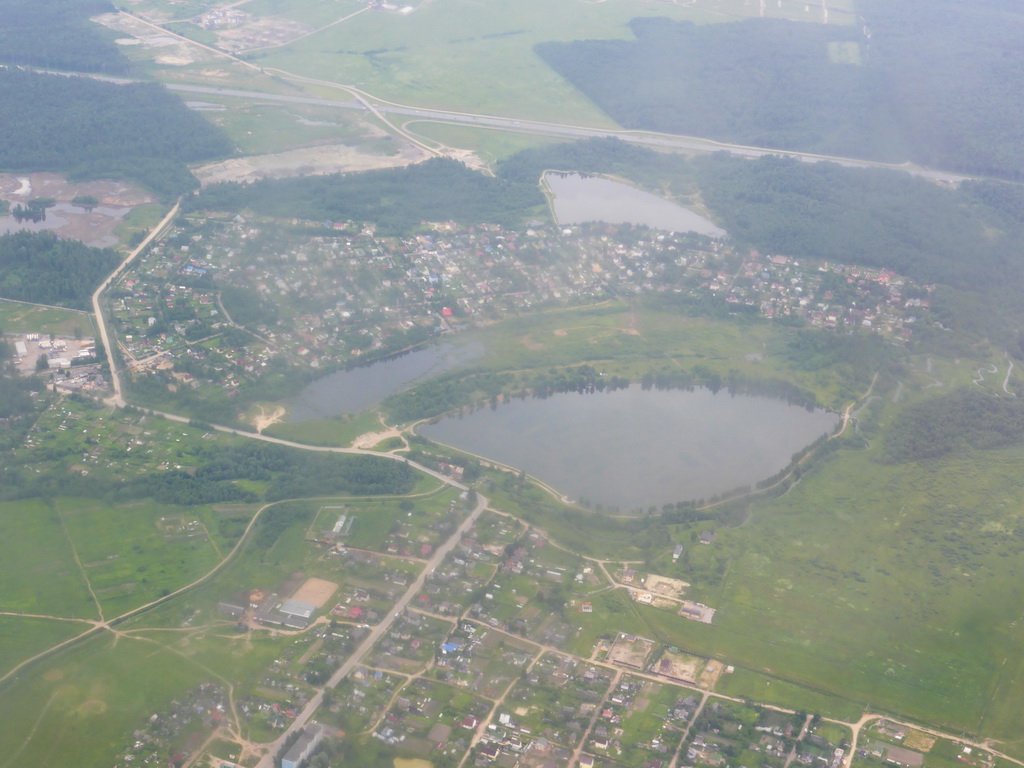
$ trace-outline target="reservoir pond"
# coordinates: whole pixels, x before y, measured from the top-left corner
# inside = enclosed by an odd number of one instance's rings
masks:
[[[810,410],[768,397],[737,395],[700,388],[693,390],[645,390],[634,384],[627,389],[595,394],[563,393],[543,399],[516,400],[460,417],[448,417],[419,429],[424,437],[522,470],[575,501],[586,500],[624,513],[667,503],[710,497],[769,477],[786,467],[794,454],[836,427],[840,417],[822,409]]]
[[[644,225],[652,228],[677,232],[695,232],[713,237],[721,237],[728,234],[706,218],[674,202],[623,183],[599,177],[550,172],[545,175],[545,181],[554,196],[554,213],[558,224],[579,224],[589,222],[604,222],[610,224]]]
[[[387,397],[408,387],[417,381],[443,373],[454,368],[472,363],[483,353],[480,345],[459,345],[452,343],[442,343],[392,357],[376,363],[328,374],[306,386],[297,396],[285,402],[288,422],[298,422],[358,412],[377,404]]]

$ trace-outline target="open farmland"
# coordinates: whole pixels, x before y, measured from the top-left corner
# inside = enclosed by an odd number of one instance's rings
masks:
[[[704,0],[685,7],[644,0],[583,5],[576,0],[503,0],[482,5],[451,1],[426,3],[407,15],[369,11],[363,13],[283,47],[254,52],[247,58],[265,69],[353,85],[383,99],[415,105],[611,127],[611,123],[590,102],[544,65],[532,50],[535,44],[555,40],[624,38],[629,34],[626,22],[638,16],[660,16],[704,22],[726,21],[757,14],[757,4]],[[321,3],[289,3],[286,15],[296,20],[325,23]],[[820,17],[804,11],[804,4],[786,2],[769,13],[820,22]],[[838,9],[830,13],[830,23],[851,21],[850,15]]]

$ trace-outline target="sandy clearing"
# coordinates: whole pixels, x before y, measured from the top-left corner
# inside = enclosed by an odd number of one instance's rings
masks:
[[[283,151],[279,153],[242,157],[196,167],[193,171],[203,186],[220,182],[251,182],[259,179],[328,174],[342,172],[361,171],[383,168],[408,166],[426,160],[430,155],[422,149],[410,145],[404,146],[394,155],[370,154],[344,144],[332,144]]]
[[[293,600],[314,605],[318,608],[322,607],[330,598],[339,586],[335,583],[319,578],[309,578],[292,596]]]
[[[371,449],[386,440],[395,437],[402,438],[403,434],[400,430],[394,428],[383,431],[365,433],[355,438],[351,447],[362,449]]]
[[[274,424],[283,422],[287,410],[280,405],[269,410],[264,405],[258,405],[259,411],[251,420],[257,433],[262,433],[265,429]]]

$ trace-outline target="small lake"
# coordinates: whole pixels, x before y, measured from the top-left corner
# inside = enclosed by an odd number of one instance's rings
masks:
[[[550,172],[545,175],[545,181],[555,197],[553,202],[555,217],[559,224],[578,224],[597,221],[613,224],[645,225],[652,228],[678,232],[695,232],[713,237],[721,237],[728,234],[706,218],[674,202],[623,183],[599,177]]]
[[[420,429],[422,436],[523,470],[576,501],[582,498],[622,512],[715,495],[746,484],[753,485],[783,469],[795,453],[836,427],[840,417],[822,409],[812,411],[772,398],[714,393],[707,389],[656,391],[633,385],[627,389],[595,394],[564,393],[544,399],[513,400],[494,409],[484,409],[462,417],[449,417]]]
[[[442,343],[417,350],[368,365],[328,374],[306,386],[297,396],[283,403],[288,410],[287,422],[298,422],[363,411],[420,380],[438,375],[454,368],[472,363],[482,355],[483,346],[471,344]]]

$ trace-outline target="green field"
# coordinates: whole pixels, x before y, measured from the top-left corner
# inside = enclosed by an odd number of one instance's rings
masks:
[[[0,331],[11,333],[35,333],[74,336],[79,334],[86,337],[94,337],[96,332],[91,313],[57,307],[43,306],[4,299],[0,299]]]
[[[30,658],[51,648],[59,643],[88,631],[91,627],[87,623],[58,621],[12,616],[0,616],[0,677],[7,675],[14,667]]]
[[[534,44],[553,40],[596,39],[619,39],[629,37],[628,20],[640,16],[665,16],[702,23],[728,21],[758,14],[756,2],[702,0],[689,6],[671,5],[650,0],[617,1],[587,5],[574,0],[500,0],[484,4],[449,0],[424,4],[409,15],[367,12],[283,48],[258,53],[250,60],[264,68],[352,85],[383,99],[415,105],[613,128],[611,121],[532,53]],[[325,20],[318,0],[288,4],[287,16],[316,24]],[[806,13],[802,5],[787,3],[768,11],[772,14],[820,22],[820,14]],[[830,10],[831,23],[852,20],[842,9]]]
[[[744,528],[720,533],[716,543],[695,555],[715,562],[716,586],[710,577],[696,595],[719,610],[712,627],[653,610],[639,613],[652,635],[849,700],[866,709],[891,711],[947,727],[1002,737],[1016,735],[1015,705],[1022,693],[1022,635],[1019,612],[1024,551],[1013,531],[1024,493],[1013,479],[1024,451],[1016,449],[923,465],[894,467],[878,464],[876,451],[840,454],[774,504],[759,507]]]
[[[365,433],[378,431],[382,428],[379,420],[373,412],[364,412],[357,414],[348,414],[337,417],[299,422],[283,422],[271,425],[263,431],[269,436],[314,445],[348,447],[358,437]]]
[[[244,155],[280,152],[291,148],[324,144],[343,144],[382,154],[381,134],[378,129],[369,127],[360,113],[348,110],[299,104],[266,103],[204,94],[202,100],[227,107],[224,111],[209,111],[205,113],[211,121],[223,129]]]
[[[76,500],[63,500],[58,505],[70,538],[74,541],[85,572],[107,618],[117,616],[184,586],[210,570],[221,558],[200,527],[189,533],[178,533],[177,528],[198,518],[194,509],[142,502],[112,506],[100,503]]]
[[[5,756],[4,767],[20,763],[42,765],[105,765],[110,763],[116,750],[126,748],[132,730],[139,728],[150,714],[165,706],[170,699],[211,678],[209,674],[181,656],[151,642],[124,638],[115,643],[109,635],[102,635],[70,650],[64,651],[6,686],[0,699],[0,753]]]
[[[42,499],[0,503],[0,579],[4,587],[0,596],[0,611],[75,618],[98,619],[96,606],[89,595],[82,572],[75,563],[71,540],[65,531],[60,514],[55,506]]]
[[[733,673],[723,674],[715,688],[716,692],[801,711],[813,713],[848,722],[856,722],[863,713],[861,707],[839,697],[819,692],[776,678],[771,677],[745,669],[737,668]]]

